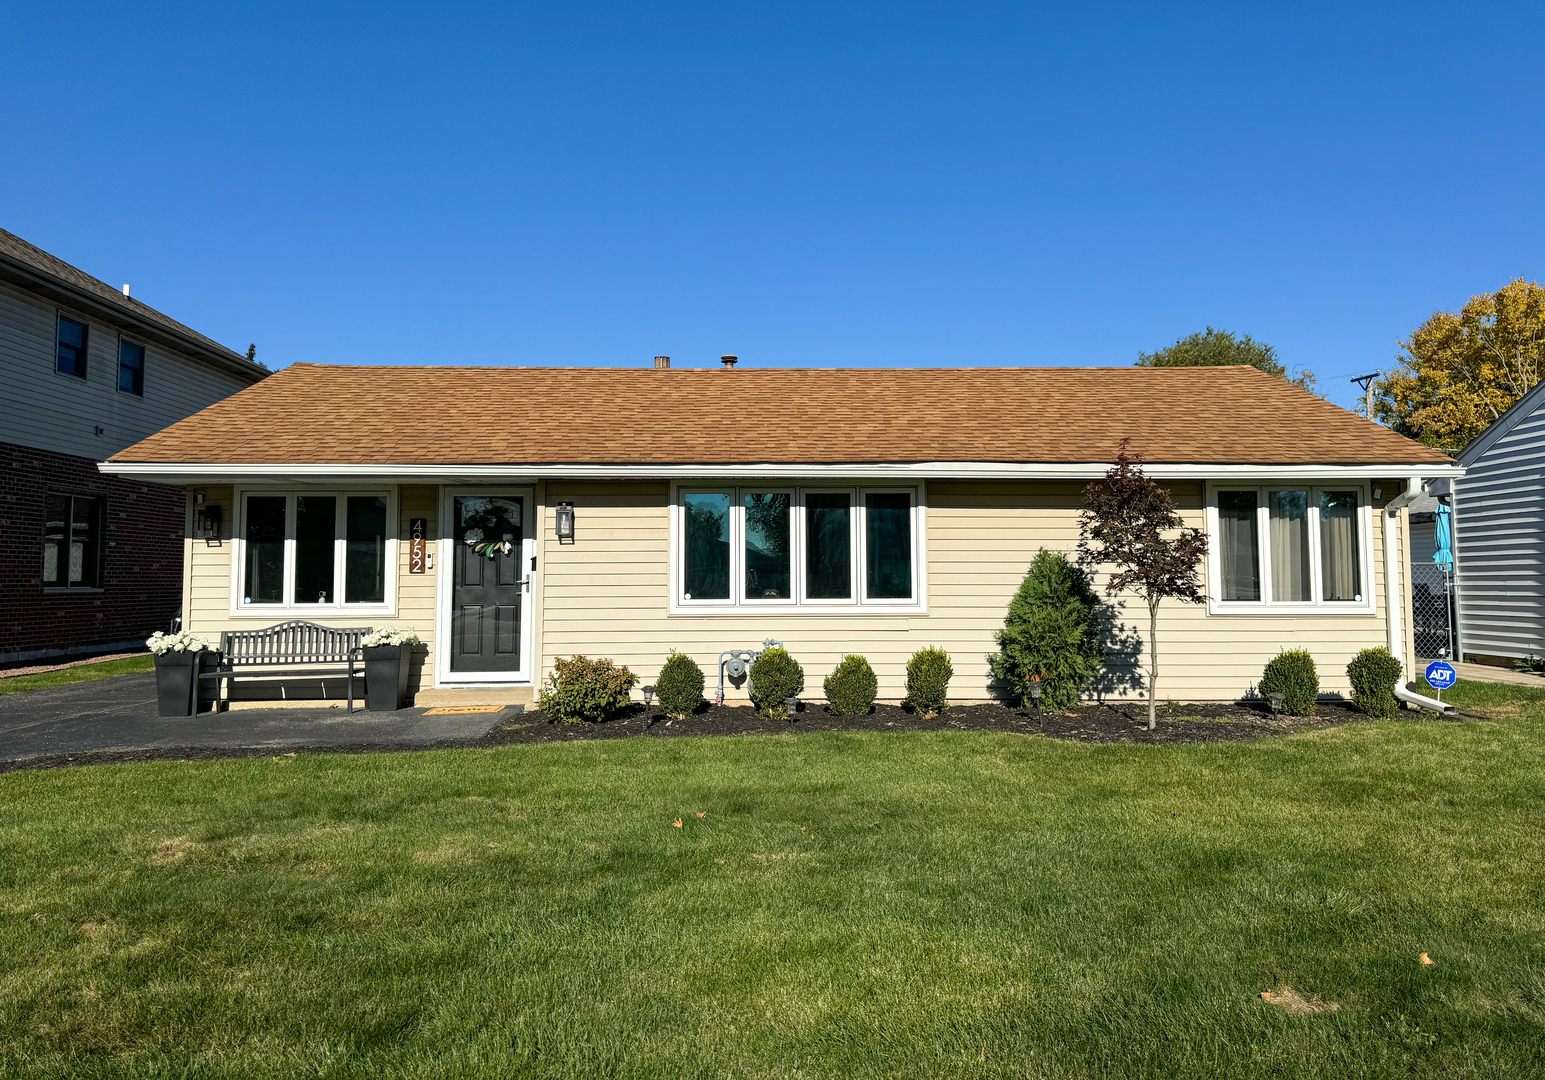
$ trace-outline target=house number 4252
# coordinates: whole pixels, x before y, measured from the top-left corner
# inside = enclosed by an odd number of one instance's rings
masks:
[[[410,526],[409,573],[414,574],[424,574],[426,569],[426,545],[427,519],[419,518],[411,518]]]

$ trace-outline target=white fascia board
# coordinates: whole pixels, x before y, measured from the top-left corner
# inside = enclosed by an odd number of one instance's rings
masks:
[[[1101,477],[1112,467],[1112,462],[1064,463],[933,462],[928,463],[603,465],[504,465],[270,464],[129,463],[103,462],[98,465],[102,473],[178,485],[248,482],[263,479],[318,482],[371,480],[429,484],[454,484],[563,479],[699,479],[732,478],[801,479],[835,477],[858,479],[898,479],[1085,480]],[[1466,471],[1458,465],[1200,464],[1153,463],[1142,466],[1149,477],[1168,480],[1291,479],[1371,479],[1397,477],[1460,477]]]

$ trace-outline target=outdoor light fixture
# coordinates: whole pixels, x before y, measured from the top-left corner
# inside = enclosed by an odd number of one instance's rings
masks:
[[[1031,682],[1029,689],[1029,693],[1036,711],[1038,714],[1040,711],[1043,690],[1041,683],[1037,680]]]
[[[218,539],[223,517],[223,507],[218,504],[206,504],[198,509],[195,519],[195,532],[197,537],[205,539]]]
[[[555,510],[555,535],[560,542],[572,542],[574,538],[575,523],[574,506],[569,502],[559,502]]]
[[[1283,708],[1285,697],[1285,693],[1279,691],[1270,693],[1272,712],[1275,714],[1280,713]]]
[[[799,700],[797,696],[790,696],[784,699],[785,708],[791,723],[794,721],[794,716],[799,704]]]
[[[646,685],[640,688],[645,698],[646,708],[650,707],[656,688],[654,685]]]

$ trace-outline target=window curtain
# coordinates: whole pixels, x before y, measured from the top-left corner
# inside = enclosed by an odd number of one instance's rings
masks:
[[[1256,601],[1261,600],[1258,549],[1258,497],[1255,491],[1225,491],[1218,494],[1219,538],[1219,557],[1221,572],[1221,600]]]
[[[1352,601],[1360,599],[1360,574],[1357,537],[1357,493],[1348,491],[1326,491],[1319,494],[1319,506],[1322,580],[1323,599],[1327,601]]]
[[[1272,590],[1273,600],[1277,602],[1307,602],[1311,600],[1311,587],[1308,510],[1308,492],[1301,491],[1274,491],[1270,493],[1269,502]]]

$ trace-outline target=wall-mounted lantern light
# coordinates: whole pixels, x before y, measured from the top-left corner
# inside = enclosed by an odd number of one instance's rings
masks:
[[[561,542],[573,542],[575,533],[575,524],[574,505],[569,502],[559,502],[555,510],[555,532],[557,539]]]
[[[219,540],[221,528],[223,516],[223,507],[218,504],[205,504],[198,509],[195,516],[195,533],[198,538],[209,540]]]

